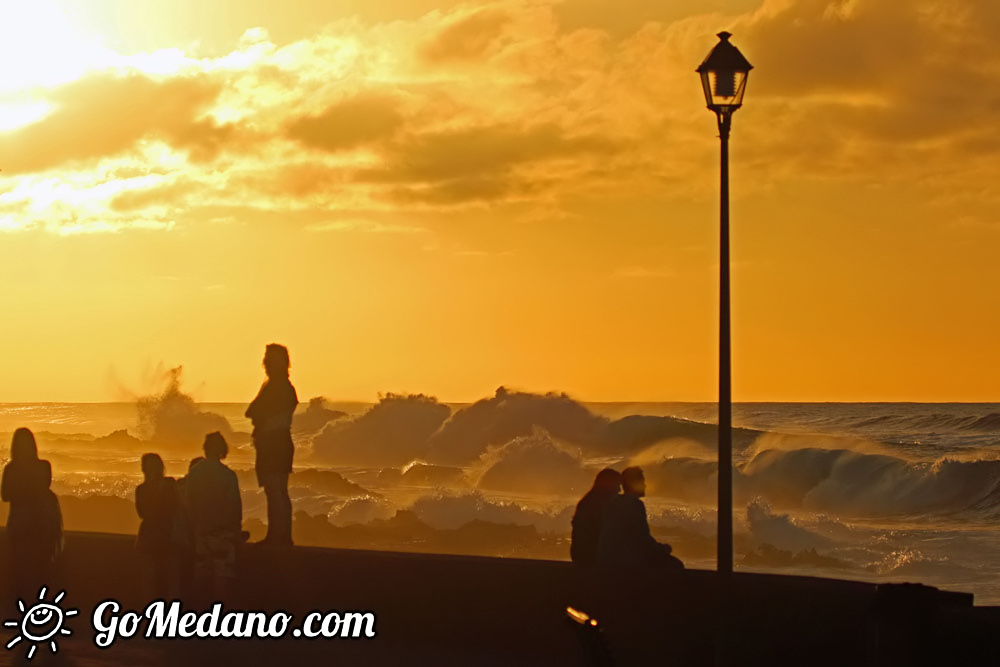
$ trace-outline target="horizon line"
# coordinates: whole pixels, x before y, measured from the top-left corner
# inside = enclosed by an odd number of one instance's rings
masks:
[[[873,405],[884,404],[943,405],[950,404],[1000,404],[1000,400],[970,400],[948,399],[929,400],[901,399],[896,400],[883,398],[868,400],[860,399],[770,399],[734,400],[733,405],[772,404],[869,404]],[[512,390],[512,393],[521,393],[542,396],[549,394],[564,394],[573,401],[583,404],[698,404],[702,405],[717,404],[718,400],[676,399],[607,399],[589,400],[561,391],[539,392]],[[123,400],[0,400],[0,405],[102,405],[117,404],[128,405],[135,404],[139,399],[152,398],[157,395],[152,395]],[[483,396],[470,400],[453,400],[445,399],[421,392],[385,392],[385,395],[408,396],[423,395],[433,399],[442,404],[472,404],[482,400],[489,400],[493,396]],[[313,398],[321,397],[328,404],[344,403],[375,404],[379,402],[379,398],[360,399],[356,398],[329,398],[322,395],[303,400],[299,404],[306,404]],[[198,405],[220,404],[249,404],[250,400],[193,400]]]

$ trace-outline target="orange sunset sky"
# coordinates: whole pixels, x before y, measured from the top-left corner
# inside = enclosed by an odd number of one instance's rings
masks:
[[[154,368],[183,364],[187,385],[201,401],[250,400],[259,385],[264,344],[287,343],[300,396],[371,400],[381,391],[420,391],[453,401],[477,399],[499,386],[565,391],[582,400],[714,400],[717,384],[718,138],[694,71],[724,28],[755,67],[731,134],[734,400],[829,400],[1000,401],[1000,218],[997,214],[1000,101],[1000,4],[978,0],[502,0],[495,2],[432,0],[14,0],[0,4],[0,265],[2,401],[104,401],[147,390]]]

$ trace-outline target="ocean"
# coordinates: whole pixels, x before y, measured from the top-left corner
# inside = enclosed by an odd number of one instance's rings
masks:
[[[562,394],[527,394],[502,390],[473,404],[443,404],[426,396],[386,396],[375,404],[314,402],[301,405],[295,421],[296,471],[291,480],[297,543],[325,546],[483,554],[502,557],[568,558],[572,510],[602,466],[642,465],[648,481],[647,509],[654,535],[667,542],[689,567],[715,567],[715,404],[706,403],[580,403]],[[792,573],[872,581],[912,581],[976,594],[976,604],[1000,604],[1000,404],[828,403],[746,403],[734,405],[734,509],[737,570]],[[169,475],[182,477],[205,432],[219,429],[230,443],[229,465],[238,471],[244,500],[245,527],[256,537],[262,535],[265,504],[252,473],[253,455],[243,403],[196,404],[174,385],[160,395],[130,403],[58,403],[0,404],[0,461],[6,462],[11,432],[22,425],[35,431],[41,456],[53,462],[53,489],[60,497],[67,529],[133,533],[138,523],[132,502],[142,452],[157,451],[164,457]]]

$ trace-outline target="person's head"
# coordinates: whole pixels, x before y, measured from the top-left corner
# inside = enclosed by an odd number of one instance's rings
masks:
[[[37,446],[35,438],[31,430],[22,427],[15,430],[12,438],[11,449],[11,461],[26,461],[38,459]]]
[[[216,431],[206,435],[203,446],[206,458],[218,460],[225,458],[228,452],[228,446],[224,438],[220,432]]]
[[[266,374],[269,378],[276,377],[287,377],[289,372],[290,365],[290,361],[288,349],[283,345],[271,343],[266,346],[263,362]]]
[[[621,474],[623,491],[627,494],[631,494],[641,497],[645,495],[646,489],[646,484],[643,471],[640,467],[628,467],[623,470]]]
[[[205,457],[199,456],[190,460],[188,467],[188,473],[190,473],[194,468],[197,464],[203,461]]]
[[[593,489],[611,494],[617,494],[621,483],[621,474],[612,468],[605,468],[598,473],[593,484]]]
[[[146,453],[141,458],[141,467],[144,477],[147,481],[157,479],[163,478],[165,466],[161,457],[155,453]]]

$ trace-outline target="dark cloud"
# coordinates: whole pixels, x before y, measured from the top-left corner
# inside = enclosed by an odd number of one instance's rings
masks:
[[[599,159],[611,157],[620,147],[611,139],[591,135],[573,136],[557,125],[547,124],[534,127],[520,127],[512,124],[473,127],[415,135],[388,148],[383,167],[358,170],[353,174],[354,181],[397,186],[389,190],[390,198],[400,202],[418,202],[434,204],[456,204],[472,201],[493,201],[511,197],[537,195],[554,183],[548,178],[525,174],[522,170],[530,166],[565,160]]]
[[[463,17],[446,26],[421,49],[422,57],[432,63],[477,60],[484,58],[503,35],[505,26],[510,23],[511,17],[505,12],[493,9],[485,9]]]
[[[1000,104],[1000,91],[994,84],[1000,60],[986,35],[1000,24],[1000,10],[996,5],[960,0],[944,3],[891,3],[868,0],[830,2],[826,0],[801,0],[762,9],[738,36],[756,70],[750,80],[752,94],[786,101],[789,114],[801,114],[801,128],[825,126],[836,128],[839,142],[851,137],[904,144],[922,141],[959,138],[974,128],[992,127]]]
[[[288,194],[299,197],[325,191],[344,177],[343,169],[315,163],[290,165],[277,174],[277,183],[273,184],[272,189],[283,194]]]
[[[506,124],[474,127],[420,135],[397,147],[393,166],[386,170],[369,172],[372,180],[390,182],[431,182],[500,174],[518,165],[562,158],[575,158],[585,155],[607,155],[615,151],[615,144],[609,139],[593,136],[569,136],[565,129],[553,124],[527,127]]]
[[[520,183],[512,179],[505,179],[493,177],[473,177],[471,178],[457,178],[431,184],[391,188],[386,194],[388,199],[399,204],[421,204],[449,206],[472,202],[487,202],[515,198],[521,198],[539,190],[538,184]]]
[[[391,97],[372,93],[367,93],[335,103],[317,116],[311,116],[297,119],[288,126],[288,136],[308,146],[332,152],[352,149],[391,137],[403,124],[403,117],[398,109],[396,100]]]
[[[570,31],[582,28],[600,30],[615,38],[629,37],[649,22],[669,23],[692,15],[719,12],[731,13],[749,11],[758,7],[762,0],[671,0],[667,2],[652,2],[648,0],[614,0],[613,7],[609,0],[563,0],[552,5],[552,10],[563,29]]]
[[[802,95],[819,92],[867,92],[883,90],[886,85],[894,86],[902,78],[908,78],[914,67],[923,66],[925,57],[921,47],[926,31],[912,7],[900,4],[866,1],[851,3],[810,0],[797,0],[776,11],[764,13],[738,39],[746,43],[758,72],[765,72],[754,85],[761,93]]]
[[[157,136],[180,148],[188,149],[202,158],[213,155],[230,136],[231,129],[200,117],[215,100],[220,91],[220,85],[205,78],[183,77],[159,81],[140,75],[119,76],[97,73],[54,90],[51,99],[57,109],[38,123],[0,135],[0,153],[9,157],[7,166],[13,172],[28,172],[49,169],[70,161],[96,159],[126,151],[145,136]]]

